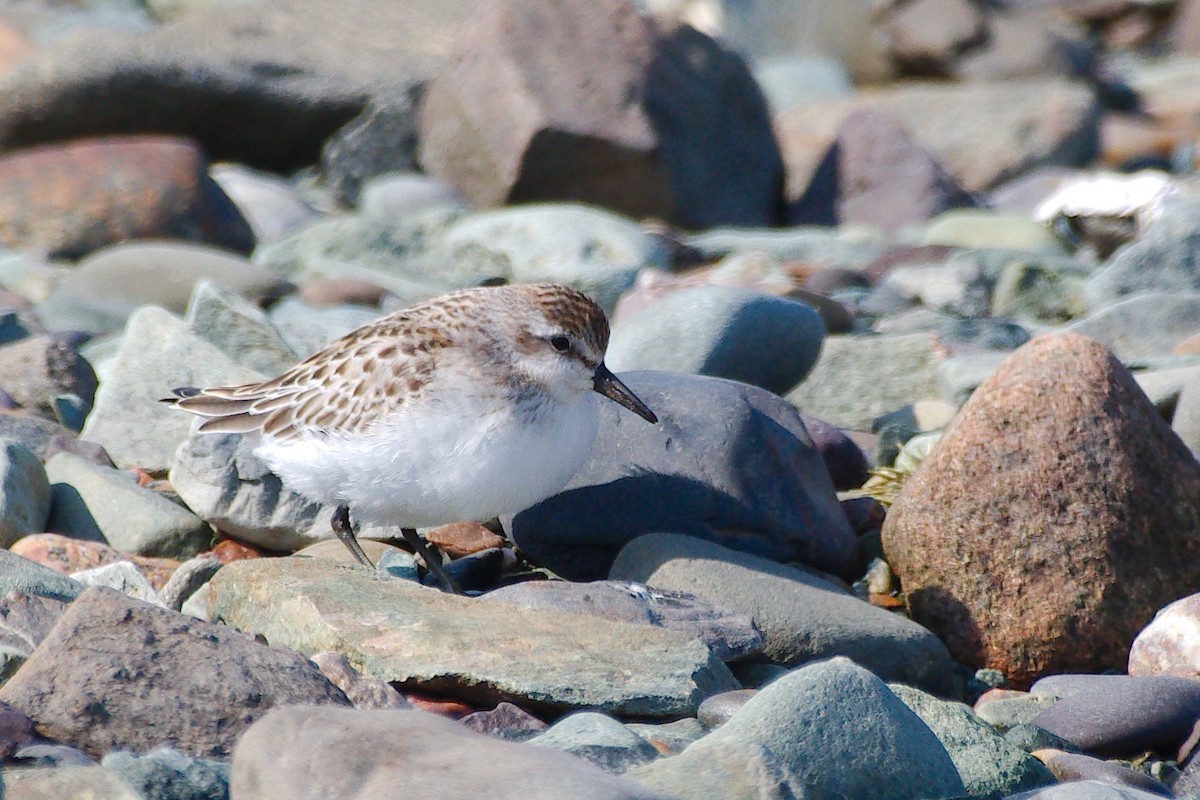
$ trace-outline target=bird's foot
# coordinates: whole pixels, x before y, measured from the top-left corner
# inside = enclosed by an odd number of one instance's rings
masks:
[[[364,552],[356,537],[350,518],[349,507],[343,504],[338,506],[331,519],[331,527],[336,536],[347,548],[360,564],[374,570],[375,565]]]

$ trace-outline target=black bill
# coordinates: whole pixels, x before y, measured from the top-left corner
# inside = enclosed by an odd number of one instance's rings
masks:
[[[593,379],[593,387],[595,391],[614,401],[637,414],[644,419],[651,423],[657,423],[658,419],[656,415],[621,382],[602,362],[596,369]]]

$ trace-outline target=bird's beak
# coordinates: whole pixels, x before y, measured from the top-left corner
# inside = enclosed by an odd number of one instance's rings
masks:
[[[637,414],[644,419],[651,423],[657,423],[658,419],[654,413],[623,384],[602,362],[596,369],[593,379],[593,387],[595,391],[614,401]]]

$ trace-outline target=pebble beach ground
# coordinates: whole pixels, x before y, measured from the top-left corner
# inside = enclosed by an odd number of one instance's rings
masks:
[[[134,800],[843,798],[847,800],[1200,798],[1200,96],[1200,0],[778,0],[343,0],[35,0],[0,5],[0,797]],[[269,377],[379,315],[458,288],[507,282],[561,282],[589,293],[613,322],[607,363],[662,420],[654,427],[607,403],[591,458],[562,492],[514,516],[423,530],[467,593],[442,593],[388,527],[361,531],[377,572],[356,565],[330,532],[329,513],[282,486],[239,434],[194,435],[191,420],[158,402],[174,387],[223,385]]]

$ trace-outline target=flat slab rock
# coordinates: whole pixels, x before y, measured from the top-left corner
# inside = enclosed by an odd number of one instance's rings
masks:
[[[96,757],[118,748],[145,752],[167,741],[186,754],[227,758],[240,733],[275,704],[349,705],[345,695],[322,676],[316,665],[293,652],[264,646],[242,633],[134,600],[110,589],[97,587],[83,591],[12,679],[0,689],[0,699],[34,719],[38,735],[72,745]]]
[[[667,796],[606,773],[569,754],[503,741],[478,733],[454,721],[418,711],[365,711],[332,709],[290,708],[273,711],[243,736],[234,754],[230,785],[231,796],[244,800],[325,800],[329,797],[366,799],[402,797],[406,800],[440,800],[444,798],[488,798],[495,800],[667,800]]]
[[[525,707],[556,711],[583,707],[632,716],[655,717],[691,715],[706,696],[738,687],[734,677],[703,643],[681,633],[573,615],[481,602],[377,574],[358,567],[316,559],[289,558],[242,561],[224,567],[211,582],[210,616],[306,654],[330,649],[345,654],[354,667],[406,688],[447,694],[482,703],[512,700]]]

